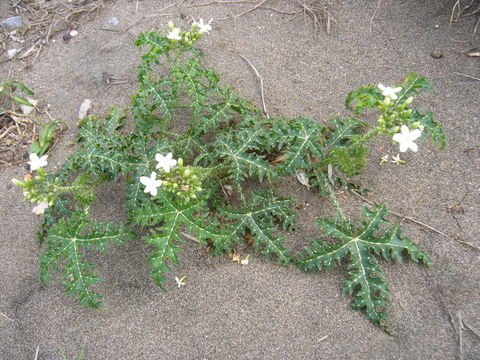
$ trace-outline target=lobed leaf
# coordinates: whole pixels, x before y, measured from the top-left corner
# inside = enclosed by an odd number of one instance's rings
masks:
[[[51,279],[51,270],[61,271],[63,275],[67,293],[71,295],[76,295],[81,304],[86,304],[92,307],[98,307],[101,303],[101,296],[90,288],[101,279],[93,270],[93,265],[86,261],[83,247],[105,250],[111,241],[121,242],[132,237],[133,233],[120,226],[116,229],[109,223],[103,224],[90,221],[84,213],[74,213],[68,218],[62,218],[50,226],[44,241],[45,250],[40,259],[40,272],[41,280],[44,284]],[[59,269],[63,266],[63,270]]]
[[[250,199],[250,203],[238,210],[231,208],[221,209],[221,213],[230,219],[235,221],[232,226],[231,231],[234,241],[240,242],[244,239],[244,235],[248,232],[253,236],[253,246],[258,251],[262,251],[266,256],[275,255],[278,262],[286,264],[290,261],[288,250],[283,244],[283,235],[275,236],[271,234],[277,225],[274,221],[275,218],[284,229],[293,229],[295,220],[295,213],[288,207],[292,204],[290,199],[278,198],[272,193],[254,193]]]
[[[391,259],[401,262],[403,254],[407,254],[415,262],[421,261],[429,266],[431,261],[427,254],[420,249],[414,242],[406,238],[402,238],[398,227],[392,226],[386,229],[380,237],[375,235],[380,231],[380,225],[387,223],[385,216],[387,212],[386,207],[379,205],[374,205],[373,209],[365,208],[364,213],[365,218],[361,223],[361,227],[355,230],[351,224],[339,225],[325,217],[318,219],[318,224],[322,229],[325,236],[337,238],[336,242],[332,243],[325,241],[314,240],[312,246],[307,248],[305,252],[301,254],[297,263],[303,270],[320,270],[324,268],[329,270],[341,262],[345,258],[349,257],[349,276],[344,280],[343,293],[354,294],[353,308],[359,310],[365,310],[367,319],[384,327],[383,320],[387,315],[383,310],[387,303],[388,293],[388,282],[384,280],[384,275],[379,266],[378,261],[374,254],[381,254],[386,260]]]

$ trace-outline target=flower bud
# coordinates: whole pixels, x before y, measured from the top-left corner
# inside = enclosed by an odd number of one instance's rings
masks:
[[[177,161],[177,163],[179,167],[183,167],[183,159],[181,158],[180,157]]]
[[[405,100],[404,104],[408,105],[409,104],[413,101],[413,97],[409,97],[409,98],[406,99],[408,100]]]
[[[24,186],[25,184],[25,183],[17,179],[11,179],[12,183],[16,185]]]
[[[172,21],[169,21],[168,24],[169,29],[172,31],[173,31],[174,27],[174,25]]]

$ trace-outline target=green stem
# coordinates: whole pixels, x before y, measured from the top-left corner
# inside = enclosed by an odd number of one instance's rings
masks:
[[[337,198],[334,189],[325,175],[320,169],[316,168],[314,171],[315,175],[319,181],[323,182],[324,187],[326,190],[336,209],[338,215],[341,219],[344,224],[346,225],[350,223],[349,219],[346,215]]]
[[[376,128],[378,127],[372,127],[371,129],[360,138],[356,144],[364,144],[370,140],[373,137],[379,133],[379,130]]]

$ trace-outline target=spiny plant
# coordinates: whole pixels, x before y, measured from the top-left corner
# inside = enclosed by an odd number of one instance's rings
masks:
[[[432,114],[409,106],[420,89],[430,90],[431,86],[425,78],[410,72],[398,87],[366,86],[347,94],[346,107],[353,105],[356,116],[368,107],[379,110],[378,121],[373,125],[353,117],[343,118],[337,117],[323,124],[304,116],[289,118],[266,118],[252,103],[238,95],[232,88],[220,83],[218,73],[202,63],[202,51],[193,45],[211,26],[201,21],[185,32],[169,23],[169,33],[147,32],[139,35],[135,45],[148,48],[141,58],[138,74],[139,87],[132,101],[134,129],[130,132],[122,130],[127,118],[114,107],[103,120],[89,115],[78,123],[78,148],[56,174],[44,170],[46,158],[31,157],[31,170],[38,170],[38,175],[14,182],[24,187],[25,198],[37,204],[44,216],[38,236],[45,247],[40,259],[41,282],[48,282],[53,269],[61,272],[68,293],[76,295],[80,302],[98,308],[102,298],[92,287],[100,279],[86,258],[85,249],[92,248],[103,250],[112,242],[122,242],[140,234],[152,248],[148,259],[155,282],[163,288],[172,265],[179,263],[179,249],[186,233],[211,249],[214,254],[229,253],[248,239],[256,250],[282,264],[294,263],[304,270],[328,270],[345,260],[349,263],[343,291],[354,296],[353,308],[364,311],[369,320],[383,327],[389,289],[377,257],[401,262],[404,257],[430,265],[430,258],[414,242],[402,236],[398,226],[387,226],[387,210],[383,204],[364,209],[364,219],[358,226],[346,215],[336,197],[331,170],[348,177],[359,173],[366,164],[369,139],[384,133],[400,144],[400,151],[417,150],[416,139],[428,137],[441,147],[445,147],[445,138],[440,125],[432,119]],[[295,227],[296,214],[291,199],[279,196],[274,189],[284,176],[303,176],[303,181],[311,183],[316,194],[327,194],[336,207],[335,215],[318,219],[324,240],[316,240],[300,254],[295,254],[283,244],[285,235]],[[89,216],[98,185],[124,178],[126,189],[126,222],[119,225],[97,222]]]

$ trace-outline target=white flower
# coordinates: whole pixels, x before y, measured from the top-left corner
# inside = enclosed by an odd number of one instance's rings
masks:
[[[171,152],[164,156],[160,154],[159,153],[155,155],[155,158],[158,162],[156,166],[157,169],[162,168],[165,172],[169,172],[171,168],[177,165],[177,160],[173,159],[172,156],[173,156]]]
[[[32,211],[35,215],[39,215],[44,214],[45,208],[46,210],[49,206],[49,204],[47,201],[43,201],[39,203],[32,209]]]
[[[181,278],[175,277],[175,280],[177,284],[178,288],[180,288],[182,286],[186,285],[185,281],[186,277],[187,276],[182,276]]]
[[[405,162],[405,161],[400,159],[400,154],[397,154],[397,156],[392,156],[392,158],[391,162],[397,164],[397,165],[404,164]]]
[[[382,85],[384,84],[378,84],[378,88],[382,91],[382,95],[383,95],[388,98],[390,98],[394,100],[396,100],[398,97],[396,93],[400,92],[403,89],[400,87],[394,88],[387,86]]]
[[[210,24],[212,22],[213,18],[207,23],[204,23],[204,20],[200,18],[198,23],[196,22],[192,23],[195,25],[199,28],[198,33],[202,34],[206,32],[207,33],[212,30],[212,26],[211,28]]]
[[[30,165],[30,170],[33,171],[37,170],[47,165],[47,159],[48,155],[43,155],[42,157],[38,157],[38,155],[34,153],[30,153],[29,156],[30,161],[26,162]]]
[[[245,258],[240,261],[241,264],[245,266],[248,265],[249,261],[249,256],[248,254]]]
[[[388,162],[389,156],[388,154],[385,155],[381,157],[380,165],[384,164],[384,163]]]
[[[168,33],[167,38],[171,40],[180,40],[183,38],[180,35],[181,28],[174,28]]]
[[[406,125],[401,125],[401,132],[393,135],[393,140],[399,143],[400,147],[400,152],[405,152],[409,149],[415,152],[418,150],[418,146],[413,142],[421,136],[421,129],[416,129],[411,132]]]
[[[144,192],[146,193],[150,193],[153,197],[157,195],[157,189],[160,185],[161,187],[162,181],[160,180],[156,180],[156,173],[152,172],[150,177],[148,177],[144,176],[140,177],[140,181],[144,186],[145,184],[145,188]]]

